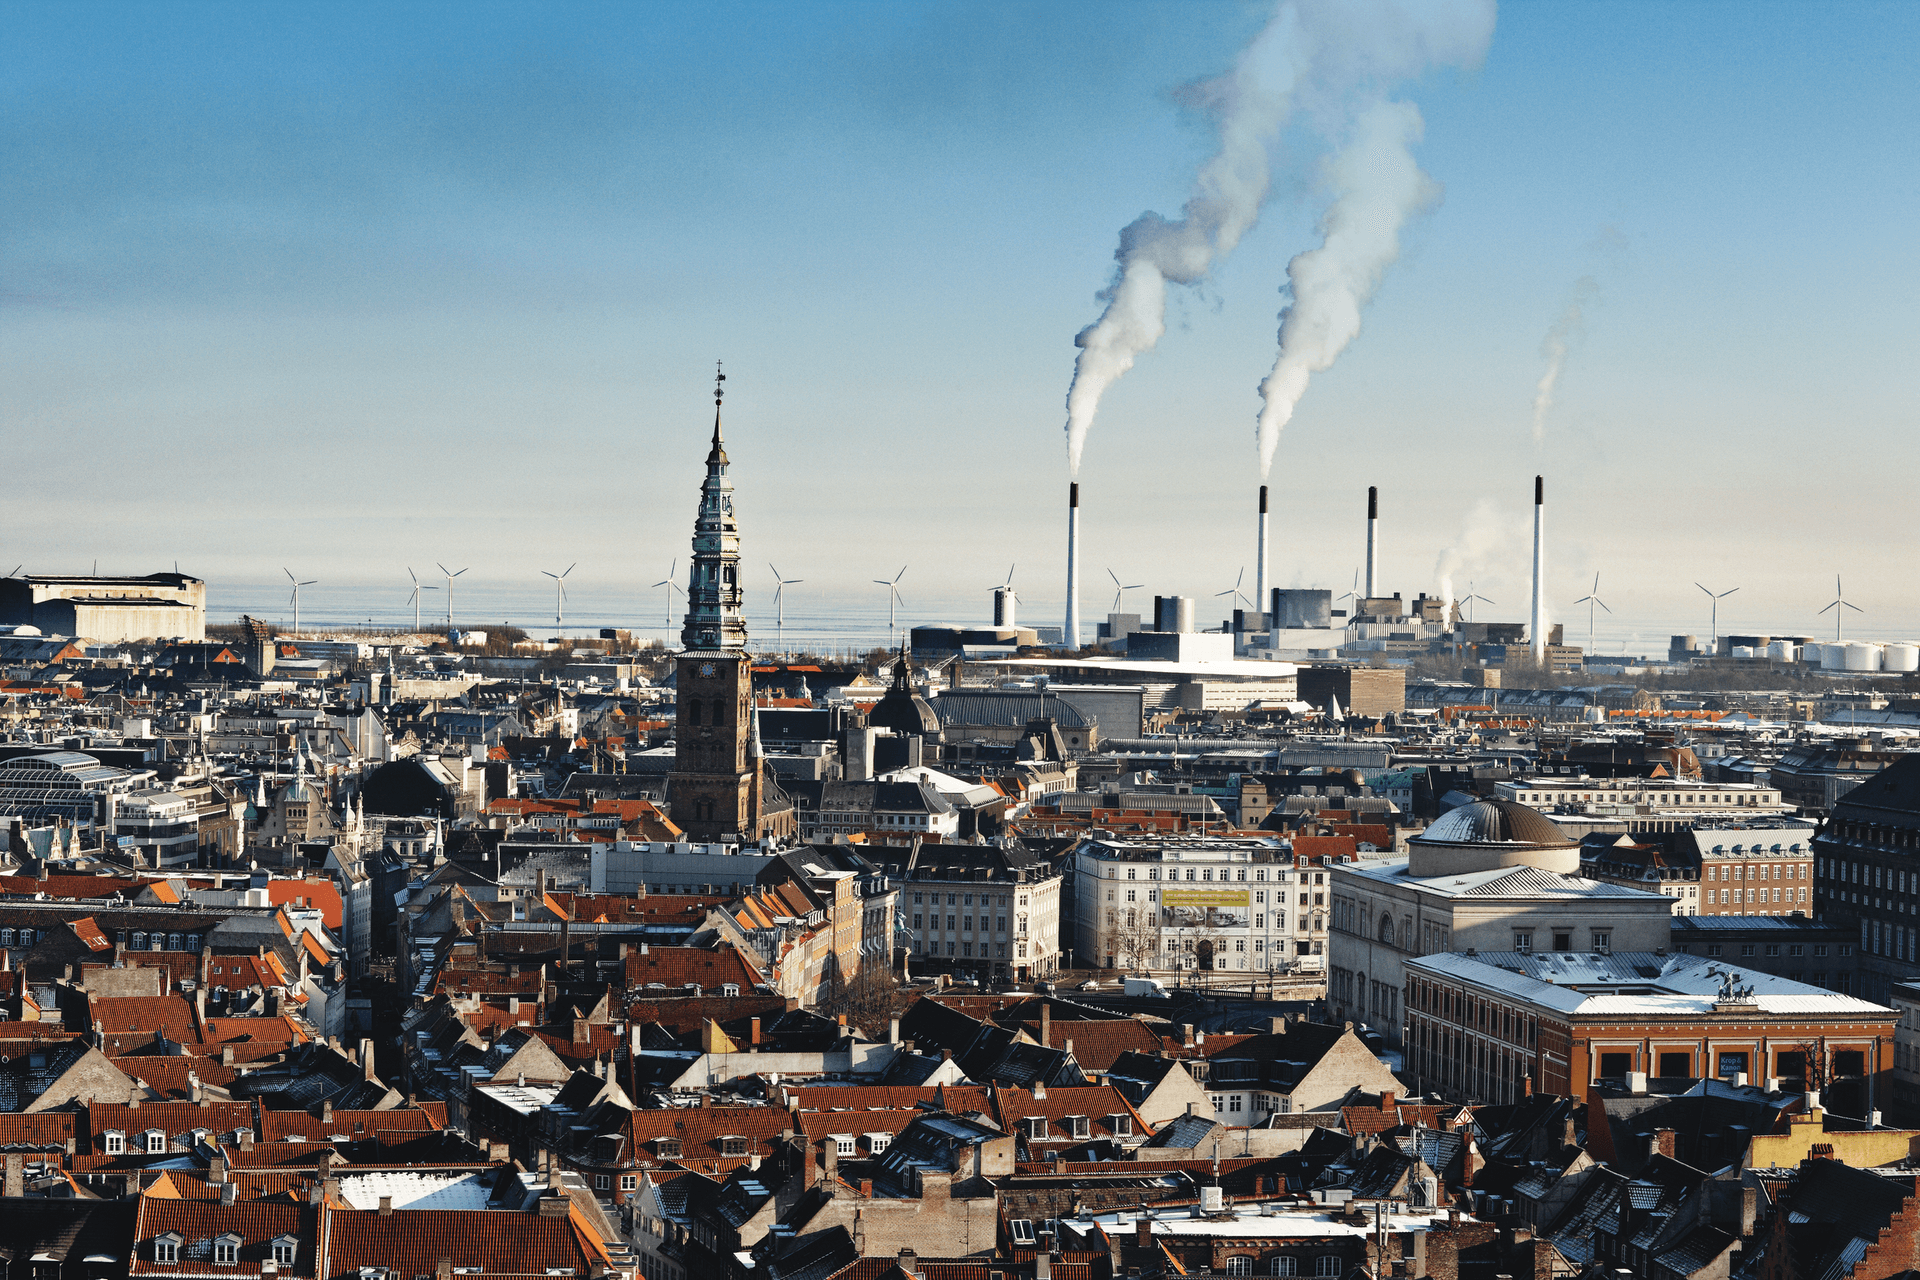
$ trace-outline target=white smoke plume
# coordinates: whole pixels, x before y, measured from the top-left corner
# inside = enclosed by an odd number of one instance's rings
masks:
[[[1528,536],[1510,514],[1501,512],[1491,499],[1481,499],[1468,513],[1460,533],[1453,543],[1440,552],[1435,571],[1439,593],[1446,603],[1448,618],[1456,601],[1460,602],[1463,619],[1468,612],[1463,593],[1456,594],[1457,579],[1467,577],[1484,586],[1501,577],[1503,568],[1510,564],[1517,549],[1526,547]]]
[[[1566,308],[1544,337],[1541,351],[1548,364],[1537,385],[1533,406],[1533,437],[1536,445],[1544,442],[1547,416],[1553,406],[1556,387],[1570,350],[1585,333],[1585,307],[1599,295],[1600,287],[1595,277],[1585,276],[1575,283]]]
[[[1278,355],[1273,370],[1259,387],[1263,402],[1256,429],[1262,480],[1267,478],[1279,437],[1313,374],[1329,367],[1361,330],[1361,312],[1377,288],[1384,270],[1398,257],[1400,228],[1407,217],[1438,199],[1438,187],[1415,165],[1409,148],[1422,134],[1420,113],[1408,103],[1377,102],[1357,121],[1352,143],[1334,158],[1328,169],[1337,196],[1322,220],[1323,244],[1295,257],[1288,267],[1290,303],[1282,313]]]
[[[1262,480],[1268,476],[1278,441],[1314,373],[1327,369],[1360,332],[1362,311],[1400,251],[1400,231],[1408,218],[1437,202],[1441,189],[1418,168],[1409,149],[1424,133],[1420,113],[1411,104],[1386,100],[1382,86],[1435,65],[1477,63],[1493,32],[1494,7],[1490,0],[1438,0],[1426,4],[1394,3],[1342,6],[1343,57],[1333,60],[1354,78],[1334,89],[1320,113],[1329,133],[1344,133],[1344,143],[1325,168],[1333,199],[1321,221],[1322,244],[1290,261],[1275,366],[1260,387],[1263,405],[1255,427]]]
[[[1270,185],[1269,146],[1288,117],[1301,76],[1310,64],[1316,40],[1303,19],[1303,10],[1318,7],[1285,0],[1225,76],[1188,87],[1181,99],[1214,115],[1220,148],[1196,176],[1193,190],[1177,221],[1147,211],[1121,231],[1114,280],[1098,297],[1108,304],[1100,319],[1075,337],[1080,350],[1067,399],[1067,434],[1070,474],[1077,477],[1085,438],[1105,390],[1130,369],[1137,357],[1155,346],[1163,333],[1167,281],[1189,286],[1204,279],[1214,262],[1231,252],[1256,219]]]

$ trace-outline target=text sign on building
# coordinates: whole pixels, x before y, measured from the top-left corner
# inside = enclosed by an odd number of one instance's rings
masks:
[[[1203,926],[1245,928],[1249,919],[1249,892],[1245,889],[1206,889],[1168,888],[1161,893],[1163,924],[1173,927],[1196,927]]]

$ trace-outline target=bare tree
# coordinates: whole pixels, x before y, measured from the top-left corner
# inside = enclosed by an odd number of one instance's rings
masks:
[[[1157,913],[1149,906],[1145,908],[1129,907],[1110,907],[1107,912],[1106,933],[1108,950],[1120,967],[1132,970],[1146,970],[1157,956],[1160,945]]]

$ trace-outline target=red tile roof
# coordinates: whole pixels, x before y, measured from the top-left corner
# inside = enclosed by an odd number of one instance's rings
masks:
[[[376,1211],[335,1210],[329,1214],[328,1277],[356,1277],[360,1267],[380,1267],[399,1277],[432,1276],[440,1260],[448,1258],[455,1269],[476,1268],[483,1275],[545,1276],[559,1269],[571,1269],[574,1276],[585,1278],[603,1255],[583,1241],[580,1223],[572,1217],[478,1210],[403,1211],[384,1216]]]
[[[660,982],[673,989],[697,982],[704,993],[719,995],[722,984],[737,984],[742,994],[751,993],[759,979],[755,971],[732,946],[716,949],[685,947],[648,947],[646,951],[630,950],[627,957],[625,976],[629,989]]]
[[[168,1039],[180,1043],[198,1044],[201,1038],[195,1019],[194,1006],[184,997],[176,994],[156,997],[87,997],[86,1006],[92,1030],[104,1037],[127,1037],[132,1042],[143,1036],[149,1039],[158,1033],[164,1033]]]
[[[634,1111],[631,1118],[631,1137],[637,1157],[682,1165],[700,1172],[724,1170],[743,1164],[748,1156],[771,1157],[780,1134],[792,1126],[789,1113],[774,1107],[694,1107]],[[680,1156],[662,1156],[653,1143],[663,1139],[680,1141]],[[729,1156],[722,1139],[730,1137],[745,1138],[745,1153]]]
[[[1115,1136],[1112,1117],[1125,1116],[1129,1121],[1122,1136],[1138,1136],[1150,1133],[1151,1128],[1116,1087],[1108,1085],[1047,1088],[1044,1099],[1025,1089],[1001,1088],[994,1090],[995,1113],[1000,1129],[1009,1133],[1020,1132],[1023,1119],[1043,1117],[1048,1121],[1047,1136],[1040,1141],[1063,1142],[1078,1140],[1065,1122],[1070,1117],[1085,1117],[1088,1121],[1088,1138]]]
[[[337,1135],[358,1139],[408,1138],[445,1128],[431,1115],[419,1109],[398,1108],[384,1111],[336,1110],[325,1120],[303,1111],[262,1111],[260,1137],[264,1143],[278,1143],[297,1135],[319,1142]]]
[[[226,1205],[197,1199],[142,1198],[137,1213],[131,1274],[155,1276],[260,1275],[264,1263],[272,1262],[272,1242],[279,1237],[294,1237],[298,1243],[293,1266],[280,1268],[282,1275],[307,1276],[314,1275],[318,1212],[314,1206],[271,1203],[257,1199]],[[241,1237],[237,1265],[213,1267],[212,1241],[230,1232]],[[155,1262],[154,1239],[165,1232],[181,1236],[178,1263],[166,1264]],[[203,1246],[207,1256],[198,1256]]]

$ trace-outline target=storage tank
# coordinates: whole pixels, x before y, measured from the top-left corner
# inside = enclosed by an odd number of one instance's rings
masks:
[[[1770,659],[1775,661],[1790,662],[1796,659],[1795,647],[1791,642],[1775,640],[1767,646],[1767,654]]]
[[[1820,651],[1820,665],[1823,670],[1845,670],[1845,659],[1846,645],[1836,643],[1834,644],[1823,644],[1818,647]]]
[[[1745,659],[1750,660],[1755,657],[1755,648],[1751,646],[1735,645],[1731,647],[1731,656],[1735,659]]]
[[[1872,672],[1880,669],[1881,655],[1879,646],[1860,642],[1847,642],[1842,648],[1844,652],[1844,669],[1848,671]]]
[[[1912,673],[1920,670],[1920,644],[1904,642],[1886,644],[1883,649],[1883,670],[1890,672]]]

